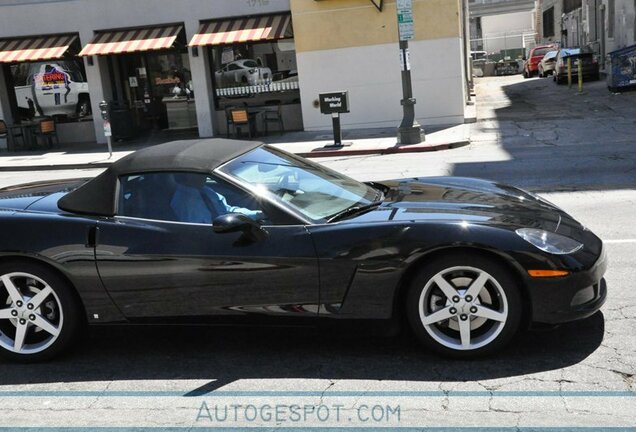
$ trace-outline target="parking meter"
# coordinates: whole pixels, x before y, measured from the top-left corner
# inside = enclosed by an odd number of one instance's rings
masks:
[[[104,135],[106,135],[109,154],[109,158],[112,157],[112,144],[111,140],[112,134],[110,121],[109,110],[109,104],[105,101],[101,101],[99,104],[100,111],[102,118],[104,121]]]
[[[99,106],[101,114],[103,120],[108,121],[109,119],[109,109],[108,111],[109,106],[107,102],[105,101],[101,101],[99,104]]]

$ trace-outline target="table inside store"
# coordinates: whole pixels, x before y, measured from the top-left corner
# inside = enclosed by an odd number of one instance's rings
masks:
[[[16,144],[15,142],[17,136],[22,138],[24,150],[30,150],[37,147],[37,140],[35,132],[40,121],[24,121],[8,126],[10,140],[8,140],[8,151],[16,151]],[[20,131],[20,134],[15,132]]]

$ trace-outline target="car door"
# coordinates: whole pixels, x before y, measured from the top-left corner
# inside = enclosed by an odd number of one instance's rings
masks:
[[[265,212],[259,216],[265,218],[263,228],[267,233],[266,239],[254,240],[239,232],[221,234],[214,232],[210,223],[183,221],[175,205],[175,195],[180,186],[175,180],[175,173],[145,173],[120,179],[118,215],[98,222],[99,236],[96,248],[96,258],[101,279],[115,303],[127,318],[173,317],[177,318],[259,314],[315,317],[317,311],[319,288],[317,256],[309,234],[302,224],[281,223],[281,216],[245,191],[218,178],[207,176],[206,187],[213,186],[216,192],[221,194],[234,213],[249,210]]]

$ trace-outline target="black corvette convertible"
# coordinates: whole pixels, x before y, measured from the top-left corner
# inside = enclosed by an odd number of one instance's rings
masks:
[[[603,275],[607,267],[602,241],[561,209],[534,195],[511,186],[475,179],[446,177],[361,183],[317,164],[260,143],[210,139],[169,143],[142,150],[123,158],[94,179],[29,184],[0,189],[0,354],[16,360],[48,359],[70,345],[84,324],[117,323],[184,323],[305,322],[347,320],[407,321],[423,344],[443,354],[460,358],[488,354],[508,343],[519,329],[534,323],[555,324],[588,317],[601,307],[607,295]]]

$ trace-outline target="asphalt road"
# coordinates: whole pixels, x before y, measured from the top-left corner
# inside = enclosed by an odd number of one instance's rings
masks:
[[[445,174],[480,175],[522,185],[535,190],[576,217],[605,240],[611,264],[606,277],[610,296],[602,311],[591,318],[551,330],[522,334],[508,349],[494,357],[471,362],[442,360],[419,348],[408,335],[389,338],[354,330],[294,329],[105,327],[93,329],[71,354],[47,364],[23,365],[3,363],[0,367],[0,426],[60,427],[254,427],[275,428],[290,427],[465,427],[469,426],[518,427],[627,427],[636,425],[636,283],[633,276],[636,263],[636,195],[634,173],[621,164],[634,158],[633,151],[618,140],[607,139],[602,148],[585,142],[560,145],[539,145],[535,142],[506,144],[504,136],[515,120],[494,120],[486,114],[475,127],[496,129],[495,136],[476,141],[467,148],[429,154],[320,160],[361,180]],[[0,173],[0,186],[42,179],[91,176],[97,171]],[[560,166],[547,163],[558,154],[542,152],[559,147],[568,149],[559,159]],[[581,171],[566,155],[588,161],[591,171]],[[542,86],[549,83],[531,79],[522,85]],[[514,158],[516,165],[501,169],[499,163],[508,164]],[[594,168],[593,159],[604,166],[604,171]],[[495,97],[490,105],[504,103]]]

